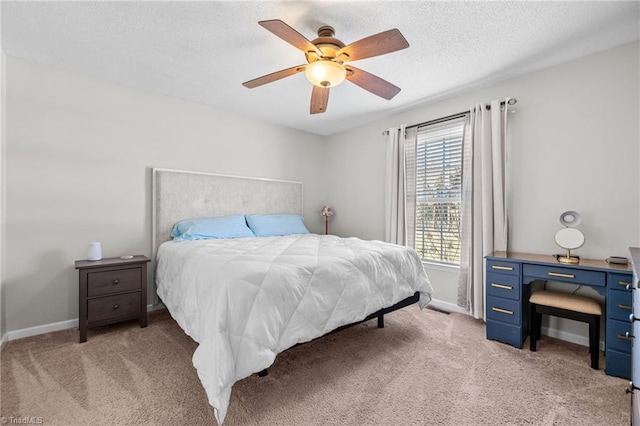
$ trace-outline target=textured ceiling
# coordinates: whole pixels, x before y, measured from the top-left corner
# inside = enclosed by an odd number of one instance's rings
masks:
[[[361,1],[261,2],[19,2],[1,1],[2,44],[8,55],[24,58],[234,112],[247,116],[323,135],[339,132],[427,102],[622,44],[640,38],[640,2],[504,2]],[[326,114],[309,115],[311,87],[302,73],[253,89],[244,88],[240,83],[265,74],[305,63],[304,54],[258,25],[258,20],[281,19],[309,39],[315,38],[317,29],[324,24],[333,26],[339,39],[346,44],[391,28],[398,28],[410,44],[409,48],[383,56],[357,61],[352,64],[403,88],[390,102],[346,82],[332,89]]]

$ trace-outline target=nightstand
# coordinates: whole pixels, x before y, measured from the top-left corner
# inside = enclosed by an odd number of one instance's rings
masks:
[[[147,327],[147,263],[151,260],[143,255],[137,255],[130,259],[123,259],[119,257],[107,258],[97,261],[79,260],[75,261],[75,268],[79,270],[79,319],[80,343],[87,341],[87,328],[107,325],[126,320],[139,319],[141,327]]]

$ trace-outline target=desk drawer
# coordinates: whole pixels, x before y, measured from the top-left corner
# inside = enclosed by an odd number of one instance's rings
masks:
[[[607,349],[614,349],[621,352],[631,353],[632,340],[631,333],[632,328],[631,323],[609,319],[606,326],[606,345]],[[626,336],[628,332],[629,337]]]
[[[521,318],[520,308],[521,302],[518,300],[513,300],[491,296],[487,295],[487,319],[516,325],[520,325],[520,316]]]
[[[608,288],[613,289],[627,291],[632,291],[626,289],[627,285],[631,286],[632,282],[632,275],[630,274],[613,273],[609,273],[608,278]]]
[[[492,272],[496,273],[514,275],[519,276],[520,270],[520,264],[501,260],[493,259],[486,259],[486,273]]]
[[[499,341],[521,349],[523,344],[524,339],[522,327],[514,325],[504,324],[504,323],[487,320],[486,327],[486,335],[487,339]]]
[[[630,291],[620,291],[608,290],[607,295],[607,317],[617,319],[617,320],[629,322],[629,317],[632,312],[632,295]]]
[[[607,350],[605,360],[606,362],[605,371],[607,375],[631,379],[631,369],[632,363],[631,354],[626,353],[614,350]]]
[[[606,273],[604,272],[576,269],[568,267],[525,264],[523,266],[523,276],[531,277],[540,279],[549,280],[595,286],[605,286],[606,282]]]
[[[494,272],[487,272],[486,279],[487,294],[500,297],[516,300],[520,300],[520,281],[519,276],[513,275],[493,273]]]

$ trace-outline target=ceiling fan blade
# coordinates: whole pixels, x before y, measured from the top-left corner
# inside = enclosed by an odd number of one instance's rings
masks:
[[[304,71],[307,65],[300,65],[282,70],[262,76],[252,80],[242,83],[245,87],[249,88],[253,88],[269,83],[273,82],[278,80],[295,74]]]
[[[389,53],[409,47],[409,43],[407,41],[398,29],[391,29],[362,39],[346,46],[336,52],[336,58],[344,62],[353,61],[377,56]]]
[[[294,29],[284,22],[280,20],[264,20],[257,23],[290,44],[304,52],[314,52],[319,56],[323,55],[314,44],[313,44],[306,38]]]
[[[313,114],[324,113],[327,107],[330,89],[317,86],[314,85],[313,88],[311,99],[310,113]]]
[[[401,90],[400,88],[379,77],[362,70],[349,65],[345,67],[347,71],[346,79],[364,89],[372,93],[385,99],[389,100],[396,96]]]

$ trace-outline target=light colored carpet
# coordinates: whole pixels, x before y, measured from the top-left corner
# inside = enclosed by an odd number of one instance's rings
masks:
[[[629,425],[629,398],[624,392],[627,381],[590,369],[587,348],[544,337],[536,353],[487,340],[483,323],[461,314],[445,314],[412,306],[386,316],[386,328],[378,329],[374,320],[319,339],[280,354],[264,379],[254,375],[235,384],[225,425]],[[41,417],[45,425],[199,425],[216,424],[191,360],[196,345],[163,310],[149,314],[149,327],[142,329],[134,322],[89,332],[89,341],[79,345],[77,330],[68,330],[10,342],[2,347],[0,415],[7,417]]]

